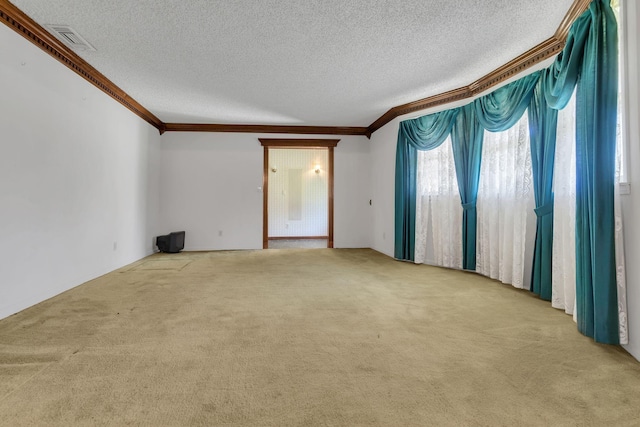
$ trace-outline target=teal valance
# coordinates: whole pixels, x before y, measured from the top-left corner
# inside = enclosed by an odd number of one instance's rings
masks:
[[[520,119],[528,107],[535,87],[540,77],[540,72],[538,71],[515,81],[500,88],[482,97],[475,100],[473,104],[475,108],[478,121],[484,129],[493,132],[497,132],[506,130],[514,126]]]

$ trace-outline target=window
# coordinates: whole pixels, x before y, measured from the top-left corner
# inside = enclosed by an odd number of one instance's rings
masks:
[[[453,268],[462,268],[462,210],[455,171],[451,138],[449,137],[437,149],[426,151],[419,151],[417,158],[416,220],[416,234],[415,261],[419,263],[425,263]]]
[[[515,287],[528,289],[535,232],[534,196],[529,138],[528,117],[526,111],[522,118],[511,128],[502,132],[493,132],[485,131],[484,138],[477,204],[477,240],[476,271],[505,283],[511,284]]]

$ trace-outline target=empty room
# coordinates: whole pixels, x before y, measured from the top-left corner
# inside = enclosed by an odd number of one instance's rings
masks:
[[[360,1],[192,1],[0,0],[0,329],[0,425],[13,426],[463,426],[640,425],[640,215],[640,5],[630,0]]]

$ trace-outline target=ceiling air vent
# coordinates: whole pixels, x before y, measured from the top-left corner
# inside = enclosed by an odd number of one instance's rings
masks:
[[[96,49],[72,28],[68,26],[62,25],[46,25],[46,27],[51,33],[68,46],[73,49],[79,51],[96,51]]]

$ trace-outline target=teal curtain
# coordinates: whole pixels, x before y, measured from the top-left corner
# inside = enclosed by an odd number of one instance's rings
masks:
[[[529,112],[530,141],[535,202],[536,206],[535,211],[537,217],[533,264],[530,290],[545,300],[552,300],[552,258],[553,236],[553,176],[558,110],[565,108],[574,92],[584,57],[584,48],[591,25],[590,13],[585,13],[573,23],[563,50],[557,57],[553,64],[543,71],[530,103]]]
[[[484,129],[478,121],[474,104],[472,103],[460,108],[451,132],[454,160],[458,185],[463,209],[463,223],[462,227],[463,243],[463,268],[467,270],[476,270],[476,238],[477,216],[476,206],[481,163],[482,147]]]
[[[479,122],[483,128],[492,132],[498,132],[506,130],[514,126],[520,119],[529,105],[534,89],[540,77],[540,72],[538,71],[502,87],[474,101],[474,105],[477,117]]]
[[[593,0],[585,13],[572,24],[566,45],[552,66],[547,69],[541,81],[547,103],[551,108],[560,109],[565,106],[576,86],[576,258],[576,287],[577,319],[579,331],[600,343],[619,344],[616,276],[615,267],[615,237],[614,202],[618,72],[617,51],[617,24],[608,0]]]
[[[453,109],[401,122],[399,129],[396,156],[395,201],[395,242],[394,255],[396,259],[414,261],[415,248],[416,186],[417,150],[431,150],[441,145],[450,133],[455,119],[458,113],[458,109]]]
[[[581,73],[578,80],[576,98],[576,179],[577,183],[576,228],[576,285],[578,330],[602,343],[619,344],[616,276],[615,265],[615,235],[614,198],[618,73],[617,50],[617,23],[608,1],[593,1],[589,9],[592,23],[586,43]]]
[[[554,207],[553,188],[553,177],[558,111],[549,107],[545,100],[543,84],[537,84],[528,109],[530,137],[530,145],[535,202],[536,224],[536,230],[531,282],[531,291],[545,300],[550,301],[552,296],[552,259],[553,237],[553,211]]]
[[[540,82],[543,86],[546,103],[552,108],[559,110],[564,108],[570,100],[577,82],[584,55],[584,48],[591,25],[591,21],[590,10],[581,15],[571,26],[564,49],[556,58],[553,64],[543,71]],[[594,0],[594,2],[598,2],[602,0]]]

